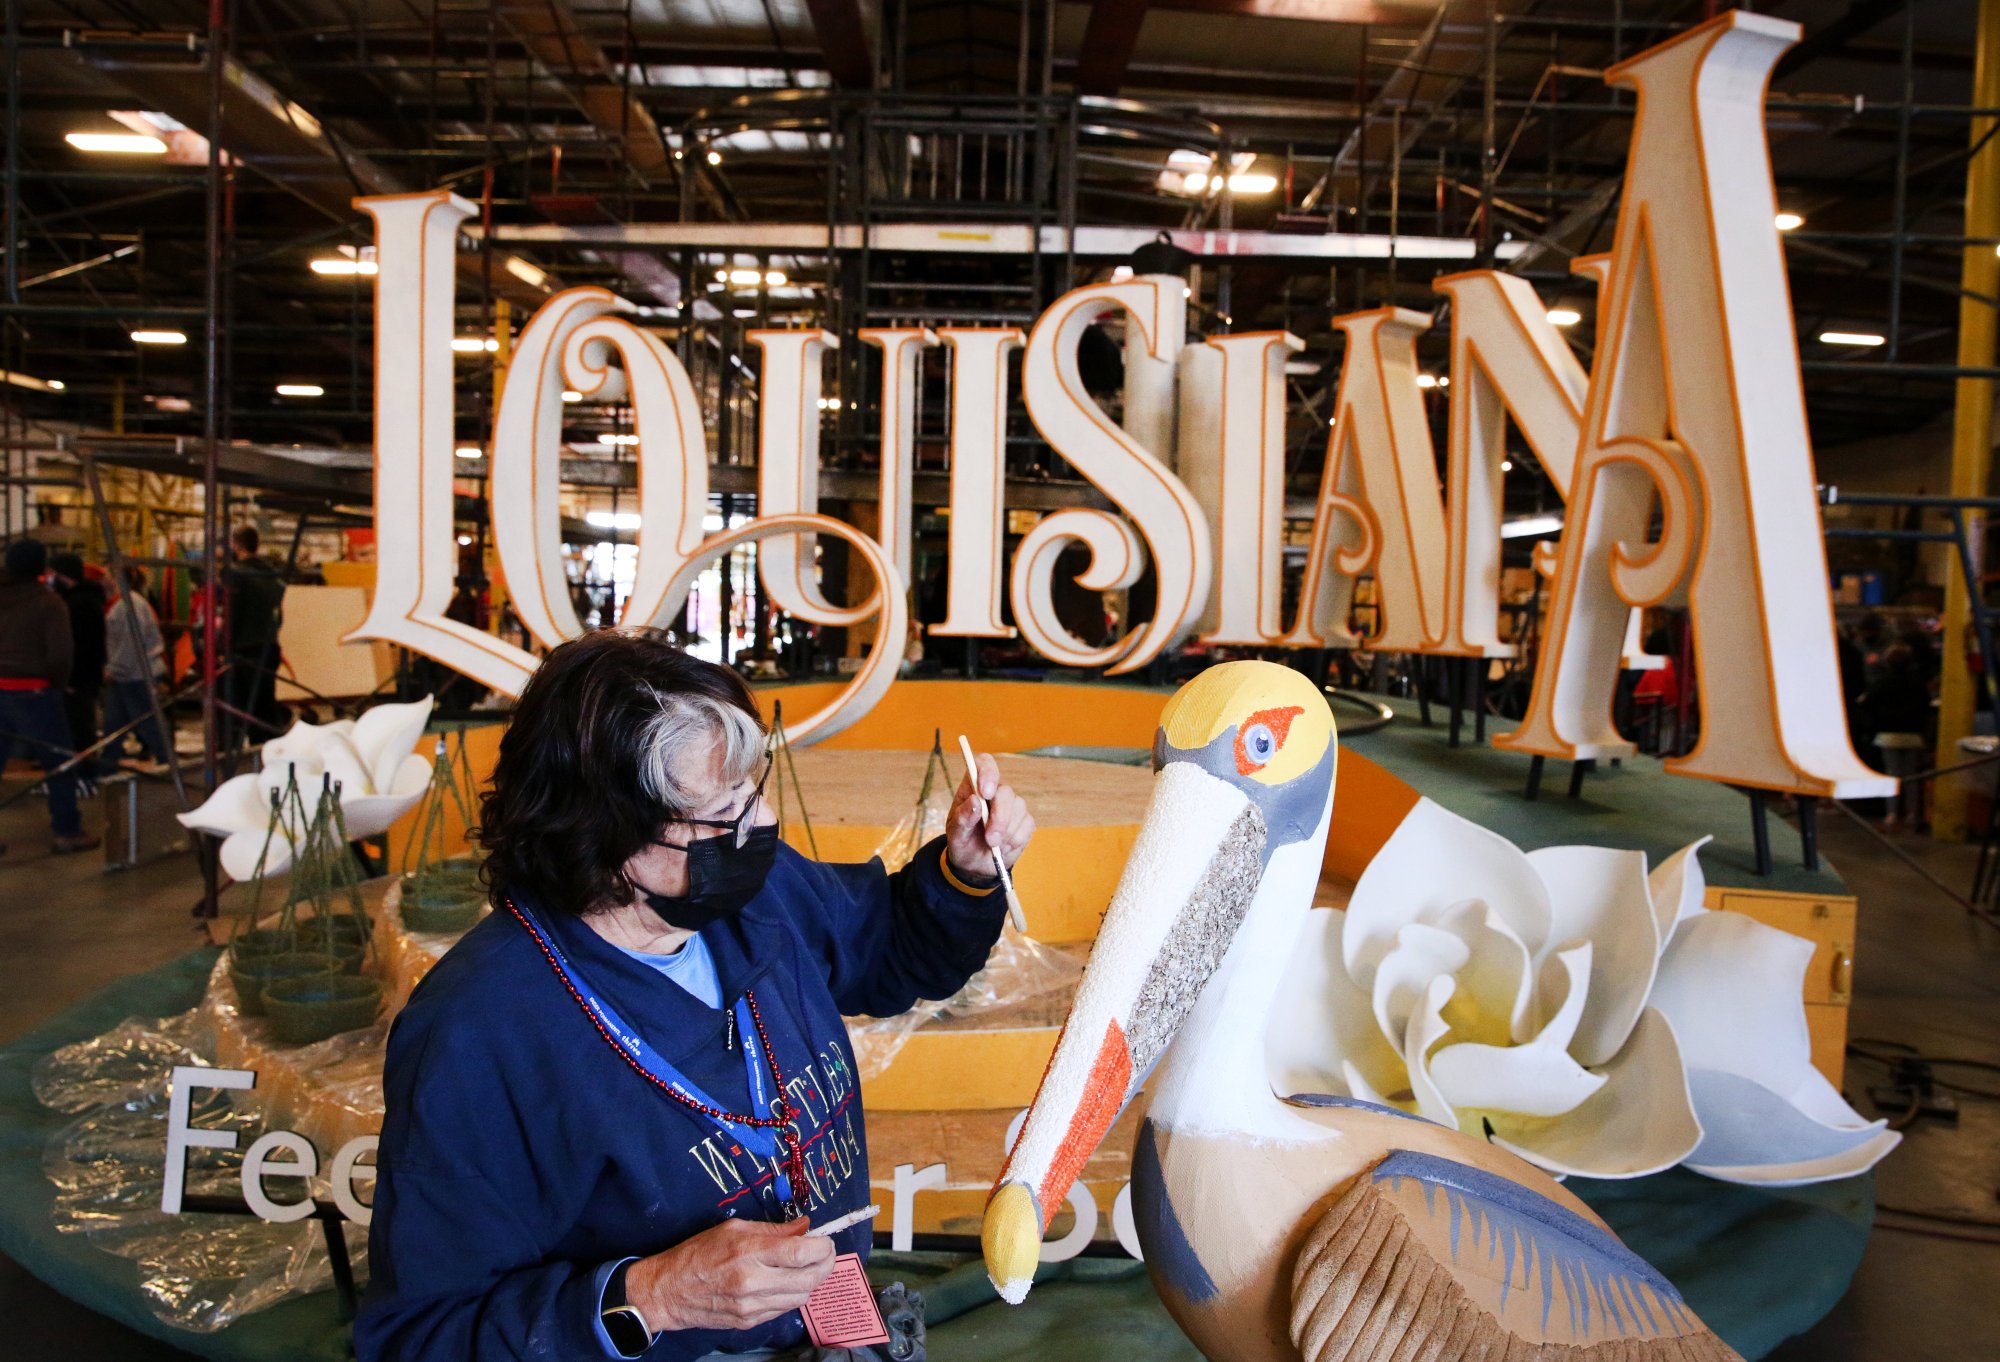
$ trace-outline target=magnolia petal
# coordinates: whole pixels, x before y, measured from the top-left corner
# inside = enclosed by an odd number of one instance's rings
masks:
[[[1412,1016],[1422,1004],[1432,981],[1439,976],[1455,974],[1469,960],[1469,948],[1463,940],[1446,931],[1419,922],[1405,925],[1397,934],[1397,945],[1384,957],[1377,969],[1372,990],[1373,1014],[1383,1036],[1393,1043],[1406,1034]]]
[[[1532,1008],[1535,991],[1530,952],[1497,912],[1475,898],[1449,910],[1438,924],[1465,942],[1470,956],[1465,966],[1454,972],[1459,985],[1452,1004],[1454,1032],[1473,1040],[1526,1042],[1532,1034]]]
[[[1553,1120],[1516,1119],[1497,1113],[1490,1117],[1493,1142],[1553,1174],[1609,1178],[1639,1177],[1664,1170],[1686,1158],[1702,1137],[1673,1029],[1655,1008],[1644,1009],[1623,1051],[1600,1071],[1605,1081],[1598,1092],[1568,1114]]]
[[[427,696],[418,702],[379,704],[370,708],[356,721],[352,737],[352,744],[370,778],[370,792],[388,790],[404,758],[410,755],[432,712],[434,698]]]
[[[1769,1088],[1739,1075],[1710,1069],[1690,1069],[1690,1088],[1704,1136],[1686,1160],[1691,1169],[1722,1180],[1773,1185],[1798,1185],[1850,1176],[1869,1170],[1902,1139],[1881,1120],[1837,1127],[1821,1122]]]
[[[1468,1043],[1444,1046],[1430,1060],[1430,1075],[1451,1107],[1501,1111],[1536,1117],[1556,1117],[1572,1111],[1606,1084],[1604,1078],[1578,1065],[1566,1051],[1584,1011],[1590,982],[1592,945],[1587,943],[1559,953],[1556,963],[1568,974],[1567,996],[1557,1014],[1531,1043],[1509,1046]]]
[[[232,879],[240,882],[251,880],[261,872],[267,877],[281,874],[291,866],[295,850],[290,829],[281,827],[274,834],[267,826],[233,833],[224,840],[219,851],[219,864]]]
[[[342,799],[340,806],[348,837],[358,839],[379,835],[387,830],[393,823],[418,802],[423,792],[421,788],[412,793],[401,795],[366,795],[353,799]]]
[[[1648,885],[1662,948],[1670,941],[1679,922],[1706,911],[1704,904],[1706,881],[1697,854],[1713,838],[1706,836],[1676,852],[1652,870],[1648,877]]]
[[[1369,994],[1350,979],[1341,961],[1341,934],[1346,914],[1339,910],[1315,910],[1307,914],[1278,991],[1283,1005],[1273,1008],[1265,1042],[1267,1069],[1273,1090],[1280,1093],[1342,1092],[1373,1101],[1363,1091],[1398,1093],[1409,1089],[1399,1048],[1385,1039],[1375,1021]]]
[[[1681,923],[1662,960],[1651,1002],[1671,1021],[1688,1067],[1734,1073],[1791,1100],[1812,1075],[1809,1031],[1801,999],[1805,972],[1814,950],[1813,943],[1734,912],[1705,912]]]
[[[197,808],[176,815],[177,820],[188,828],[218,836],[254,831],[261,834],[270,822],[270,806],[255,773],[246,773],[225,781]]]
[[[432,771],[432,760],[419,755],[413,754],[404,758],[401,764],[396,768],[392,779],[386,787],[378,789],[377,793],[394,796],[421,795],[428,786]]]
[[[1350,900],[1342,947],[1345,966],[1355,982],[1372,989],[1376,967],[1396,944],[1397,933],[1409,923],[1438,921],[1476,892],[1507,924],[1533,955],[1547,941],[1550,916],[1548,891],[1524,855],[1502,836],[1449,812],[1427,798],[1420,798],[1363,872]]]
[[[1449,975],[1440,975],[1430,981],[1421,1006],[1411,1020],[1404,1038],[1403,1058],[1419,1113],[1438,1124],[1454,1130],[1459,1128],[1457,1116],[1429,1074],[1429,1056],[1432,1049],[1450,1030],[1441,1015],[1454,990],[1454,982]]]
[[[1342,1070],[1348,1096],[1380,1106],[1391,1106],[1396,1105],[1372,1085],[1355,1065],[1343,1059]]]
[[[1536,850],[1526,856],[1548,887],[1552,913],[1548,948],[1563,948],[1585,940],[1595,945],[1589,994],[1571,1051],[1582,1065],[1594,1067],[1608,1062],[1625,1044],[1652,988],[1661,943],[1647,887],[1644,853],[1596,847],[1564,846]]]

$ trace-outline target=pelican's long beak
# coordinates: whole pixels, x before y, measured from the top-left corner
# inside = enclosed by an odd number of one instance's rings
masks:
[[[1085,1163],[1173,1038],[1240,927],[1262,877],[1266,827],[1258,807],[1241,790],[1189,761],[1171,759],[1159,774],[1145,818],[1040,1088],[987,1206],[982,1229],[982,1248],[989,1276],[1004,1299],[1019,1304],[1032,1284],[1043,1237]]]

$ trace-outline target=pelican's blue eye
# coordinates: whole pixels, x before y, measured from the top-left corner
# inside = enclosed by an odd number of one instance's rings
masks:
[[[1277,742],[1270,728],[1262,723],[1255,723],[1245,729],[1242,736],[1243,749],[1252,761],[1260,765],[1268,762],[1275,753]]]

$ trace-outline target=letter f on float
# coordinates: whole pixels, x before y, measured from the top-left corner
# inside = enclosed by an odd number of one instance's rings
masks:
[[[985,1211],[981,1243],[989,1275],[1004,1299],[1019,1304],[1032,1284],[1042,1239],[1083,1166],[1178,1034],[1182,1038],[1155,1094],[1153,1120],[1170,1104],[1182,1114],[1237,1102],[1236,1083],[1253,1085],[1270,1104],[1260,1042],[1275,982],[1317,880],[1332,798],[1337,749],[1333,718],[1324,698],[1306,676],[1276,664],[1246,661],[1211,667],[1168,701],[1154,744],[1155,785],[1147,812],[1048,1068]]]

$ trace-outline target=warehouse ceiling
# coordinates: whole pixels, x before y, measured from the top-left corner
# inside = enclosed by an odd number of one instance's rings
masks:
[[[1581,319],[1570,339],[1587,349],[1592,298],[1570,278],[1569,259],[1607,246],[1632,109],[1598,78],[1603,67],[1713,14],[1715,0],[1100,0],[1092,5],[1000,0],[235,0],[221,45],[220,140],[229,165],[218,206],[224,258],[219,426],[234,441],[360,457],[371,438],[372,283],[365,274],[316,273],[313,261],[364,260],[369,237],[354,196],[451,186],[498,236],[461,256],[460,331],[488,336],[504,300],[515,325],[554,287],[602,282],[639,306],[686,357],[710,355],[711,430],[735,429],[744,385],[721,378],[746,326],[808,320],[843,333],[896,320],[973,323],[1030,317],[1064,288],[1109,275],[1111,259],[810,252],[776,245],[764,229],[862,222],[1187,227],[1444,237],[1521,251],[1504,262]],[[184,0],[18,0],[6,152],[19,208],[0,313],[0,366],[30,379],[0,390],[33,431],[193,436],[205,428],[206,140],[212,132],[209,6]],[[1975,6],[1968,0],[1794,0],[1755,7],[1802,24],[1805,38],[1780,67],[1768,123],[1782,207],[1804,219],[1785,239],[1814,436],[1822,446],[1910,431],[1951,402]],[[1327,319],[1387,302],[1434,310],[1429,280],[1465,261],[1272,258],[1201,271],[1195,330],[1288,327],[1310,343],[1295,379],[1296,473],[1309,483],[1337,356]],[[622,224],[735,224],[741,251],[614,240]],[[461,360],[460,438],[479,442],[489,418],[492,356],[472,352]],[[68,136],[156,132],[165,154],[87,153]],[[1186,193],[1183,171],[1227,164],[1248,181],[1242,193]],[[864,416],[843,417],[829,461],[869,448]],[[1866,350],[1820,343],[1827,330],[1880,334],[1890,343]],[[589,240],[521,240],[524,229],[575,228]],[[184,346],[135,343],[140,330],[184,332]],[[732,267],[756,272],[748,289],[716,276]],[[317,397],[279,396],[279,384],[323,388]],[[725,462],[747,444],[718,432]],[[1424,352],[1443,365],[1442,327]]]

